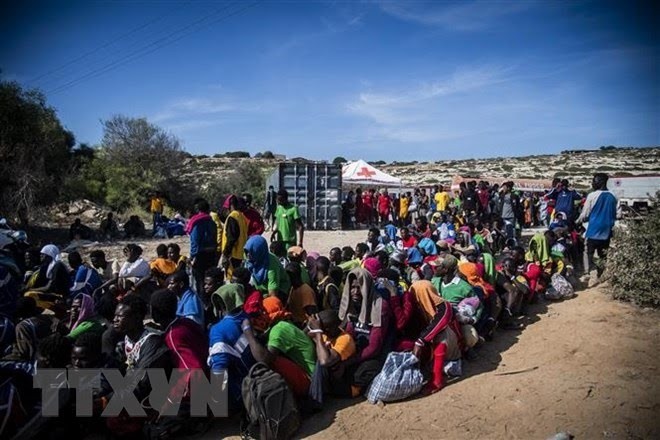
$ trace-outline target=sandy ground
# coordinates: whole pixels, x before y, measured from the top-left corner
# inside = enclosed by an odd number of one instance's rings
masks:
[[[479,350],[479,359],[465,364],[465,376],[434,395],[382,406],[372,405],[362,399],[328,401],[322,412],[304,421],[298,437],[324,439],[383,439],[387,438],[426,439],[544,439],[560,431],[568,431],[580,439],[660,439],[660,311],[640,308],[610,300],[604,286],[580,292],[576,298],[565,302],[537,305],[532,309],[528,327],[521,332],[499,331],[495,339]],[[332,246],[354,245],[366,236],[366,231],[311,232],[306,233],[305,248],[327,254]],[[221,420],[201,439],[238,438],[238,423],[234,420]],[[146,257],[153,258],[155,246],[164,240],[143,242]],[[121,245],[99,246],[112,255],[120,256]],[[186,239],[177,239],[184,251],[188,249]]]

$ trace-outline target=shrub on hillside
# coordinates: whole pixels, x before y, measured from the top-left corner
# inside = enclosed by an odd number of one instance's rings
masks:
[[[660,260],[658,256],[660,252],[660,212],[657,208],[640,221],[627,221],[625,225],[616,229],[608,257],[606,275],[611,284],[614,298],[631,302],[644,307],[660,307]]]
[[[245,151],[236,151],[232,152],[227,152],[225,153],[225,157],[232,158],[250,158],[250,153]]]

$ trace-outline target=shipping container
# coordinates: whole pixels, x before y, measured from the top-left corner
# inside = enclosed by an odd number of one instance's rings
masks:
[[[303,223],[306,229],[315,230],[335,230],[341,228],[341,165],[323,163],[284,162],[279,164],[267,181],[267,187],[272,185],[276,191],[283,187],[289,194],[289,201],[298,206]]]

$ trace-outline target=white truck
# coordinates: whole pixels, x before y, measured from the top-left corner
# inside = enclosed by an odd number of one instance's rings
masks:
[[[625,177],[611,177],[608,181],[608,188],[617,198],[619,205],[619,212],[624,214],[627,213],[639,214],[647,212],[653,206],[656,193],[660,191],[660,174],[655,175],[645,175]]]

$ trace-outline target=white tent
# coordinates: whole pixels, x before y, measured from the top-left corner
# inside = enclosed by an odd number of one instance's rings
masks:
[[[342,181],[344,184],[367,185],[396,186],[401,186],[401,179],[394,177],[379,170],[362,160],[358,160],[344,165],[342,171]]]

